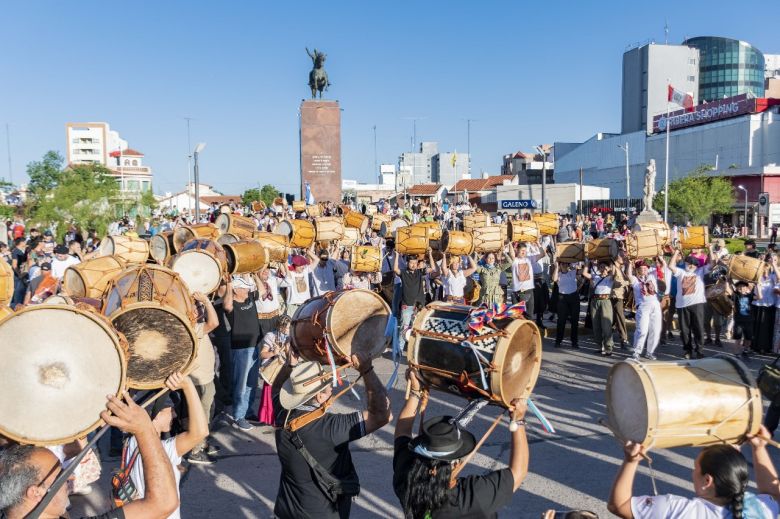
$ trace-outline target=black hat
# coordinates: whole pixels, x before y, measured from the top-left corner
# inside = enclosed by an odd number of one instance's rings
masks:
[[[54,249],[54,253],[57,254],[68,254],[68,248],[64,245],[57,245]]]
[[[409,448],[417,455],[431,459],[450,461],[460,459],[474,450],[476,443],[474,435],[458,426],[451,416],[441,416],[428,419],[422,425],[422,433],[409,443]]]
[[[43,262],[40,266],[41,271],[42,270],[49,271],[51,270],[51,264],[48,262]]]

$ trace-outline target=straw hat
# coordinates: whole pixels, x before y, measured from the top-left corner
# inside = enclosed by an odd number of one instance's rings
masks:
[[[319,392],[325,389],[331,382],[329,377],[322,378],[325,373],[323,366],[319,362],[306,361],[298,363],[293,369],[289,378],[283,385],[280,391],[280,404],[286,409],[291,410],[307,402]],[[308,383],[313,380],[318,380],[315,382]]]

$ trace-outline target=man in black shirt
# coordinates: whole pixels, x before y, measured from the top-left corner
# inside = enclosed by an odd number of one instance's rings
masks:
[[[113,396],[109,397],[107,407],[109,411],[101,412],[101,418],[108,424],[136,437],[141,461],[143,465],[144,480],[146,491],[143,499],[131,502],[119,509],[105,513],[90,519],[145,519],[151,517],[166,517],[177,509],[179,503],[173,469],[147,412],[133,402],[129,394],[125,392],[123,401]],[[46,448],[27,445],[15,445],[0,451],[0,514],[6,519],[22,519],[32,512],[47,494],[62,470],[58,459]],[[56,490],[56,494],[40,515],[40,519],[57,519],[65,515],[69,505],[67,485],[63,484]]]
[[[274,513],[279,519],[326,518],[349,518],[352,498],[359,492],[359,484],[349,449],[349,443],[375,431],[387,424],[391,418],[387,392],[374,371],[371,360],[361,354],[352,356],[353,368],[359,372],[364,381],[367,395],[367,410],[343,414],[325,413],[315,419],[332,396],[332,384],[321,364],[314,362],[299,362],[292,370],[287,380],[283,382],[276,402],[280,427],[276,431],[276,446],[282,469]],[[327,477],[339,480],[344,488],[342,492],[325,493],[323,478],[316,475],[324,473]],[[292,430],[296,419],[312,421]]]
[[[412,431],[419,404],[424,391],[415,371],[410,369],[407,374],[411,387],[410,396],[399,415],[395,433],[393,468],[393,488],[400,501],[406,517],[419,518],[429,517],[433,519],[454,517],[475,518],[497,517],[497,511],[510,502],[514,491],[518,489],[528,473],[528,448],[524,419],[526,404],[517,399],[513,403],[512,420],[516,428],[513,433],[509,468],[494,471],[482,476],[457,477],[454,487],[449,488],[453,464],[471,452],[475,447],[476,441],[472,434],[462,429],[448,416],[430,418],[423,423],[421,435],[412,440]]]

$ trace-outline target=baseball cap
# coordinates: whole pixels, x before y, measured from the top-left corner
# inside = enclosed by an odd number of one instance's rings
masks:
[[[51,269],[51,264],[48,262],[44,262],[40,265],[40,269],[46,271],[50,271]]]
[[[66,246],[62,245],[57,245],[54,249],[54,253],[57,254],[68,254],[68,249]]]

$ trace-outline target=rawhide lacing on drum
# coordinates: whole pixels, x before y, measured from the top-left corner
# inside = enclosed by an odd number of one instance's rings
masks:
[[[751,396],[731,413],[722,420],[707,431],[708,433],[726,443],[728,442],[719,436],[714,432],[720,427],[728,421],[744,407],[748,405],[755,398]],[[736,362],[734,358],[727,355],[717,355],[714,357],[724,359],[735,368],[742,382],[746,387],[752,386],[747,376],[742,370],[738,362]],[[701,370],[734,383],[738,382],[723,375],[697,366],[697,368]],[[753,409],[751,405],[749,408],[750,416],[748,423],[752,423],[753,413]]]

